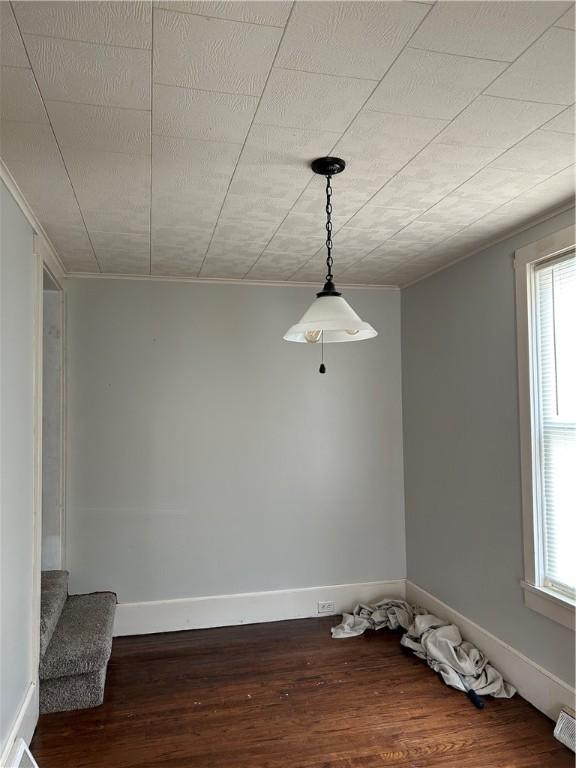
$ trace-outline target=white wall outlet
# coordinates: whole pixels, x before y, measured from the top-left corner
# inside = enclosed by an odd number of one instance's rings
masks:
[[[333,614],[336,612],[335,605],[335,601],[318,601],[318,610],[317,608],[319,614]]]

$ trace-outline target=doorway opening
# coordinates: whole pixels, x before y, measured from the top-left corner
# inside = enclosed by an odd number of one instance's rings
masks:
[[[42,525],[41,564],[42,570],[59,570],[65,568],[64,443],[64,346],[63,342],[64,322],[64,308],[62,288],[45,268],[43,276],[43,324],[42,447]]]

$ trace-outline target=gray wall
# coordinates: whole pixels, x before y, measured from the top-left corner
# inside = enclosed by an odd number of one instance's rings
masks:
[[[67,282],[68,456],[68,553],[72,591],[114,589],[122,602],[142,601],[404,578],[405,574],[400,359],[400,295],[398,291],[347,291],[353,306],[380,331],[375,341],[325,346],[328,374],[318,375],[319,347],[283,342],[282,333],[302,315],[314,296],[313,289],[72,278]]]
[[[513,258],[514,250],[573,223],[572,211],[541,224],[402,291],[402,329],[405,489],[408,578],[572,685],[574,681],[574,632],[525,607],[520,581],[523,577],[519,435]]]
[[[1,234],[0,245],[0,315],[1,383],[0,502],[0,753],[4,746],[31,682],[37,677],[36,670],[32,670],[33,648],[32,604],[34,569],[33,557],[34,551],[34,362],[35,262],[33,255],[33,233],[25,218],[4,185],[0,183]]]

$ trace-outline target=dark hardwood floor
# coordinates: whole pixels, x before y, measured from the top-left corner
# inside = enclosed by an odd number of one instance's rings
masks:
[[[553,723],[520,698],[497,700],[489,698],[483,711],[476,710],[462,693],[446,687],[432,671],[400,647],[398,634],[384,631],[353,639],[331,640],[329,630],[335,619],[328,618],[115,639],[110,663],[104,706],[91,710],[42,716],[31,748],[41,768],[351,768],[375,768],[381,766],[400,768],[573,768],[574,756],[552,738]]]

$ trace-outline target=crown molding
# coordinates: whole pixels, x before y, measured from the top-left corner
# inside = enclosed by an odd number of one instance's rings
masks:
[[[199,284],[230,285],[268,287],[291,287],[312,289],[318,291],[321,282],[271,281],[263,281],[244,279],[222,278],[205,278],[189,276],[179,276],[138,274],[73,272],[67,272],[65,277],[84,279],[129,280],[194,283]],[[338,283],[338,288],[358,290],[384,290],[399,291],[400,287],[396,285],[378,285]]]
[[[34,231],[35,237],[35,251],[42,259],[44,266],[59,286],[67,275],[66,270],[55,248],[15,180],[4,161],[0,157],[0,179],[5,185]]]
[[[399,289],[403,290],[431,277],[459,263],[498,244],[506,241],[525,231],[567,211],[574,210],[575,205],[573,200],[530,220],[526,224],[509,231],[502,236],[490,241],[471,251],[469,251],[446,264],[432,270],[410,282],[401,285]]]

